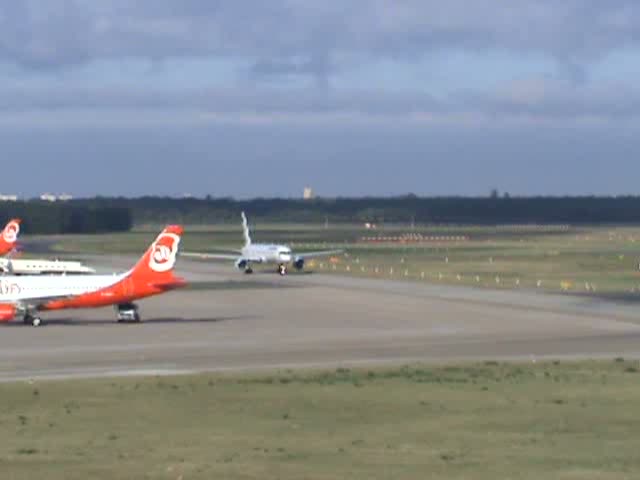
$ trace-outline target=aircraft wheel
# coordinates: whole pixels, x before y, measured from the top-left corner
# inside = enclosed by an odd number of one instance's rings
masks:
[[[23,323],[26,325],[39,326],[43,323],[42,322],[41,318],[34,316],[30,314],[25,314],[23,318]]]
[[[138,306],[133,303],[127,303],[125,304],[115,305],[116,317],[118,323],[139,323],[141,320],[138,310]]]
[[[251,274],[253,273],[253,269],[251,268],[246,268],[245,270],[245,274]]]
[[[286,275],[287,271],[286,266],[284,265],[279,265],[278,272],[281,276],[282,276]]]

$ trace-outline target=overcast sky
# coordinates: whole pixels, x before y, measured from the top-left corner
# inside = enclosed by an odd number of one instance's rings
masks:
[[[259,196],[300,196],[304,185],[311,185],[320,195],[487,194],[493,187],[513,194],[640,194],[640,1],[631,0],[283,0],[0,0],[0,142],[4,159],[1,192],[31,196],[46,191],[84,196],[102,195],[181,194],[246,197]]]

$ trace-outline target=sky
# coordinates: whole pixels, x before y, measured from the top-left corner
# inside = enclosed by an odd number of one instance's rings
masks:
[[[80,195],[183,195],[299,197],[308,185],[320,196],[417,195],[487,195],[494,188],[512,195],[640,194],[640,3],[635,0],[447,0],[136,0],[0,0],[0,146],[4,161],[0,193],[33,196],[46,192]]]

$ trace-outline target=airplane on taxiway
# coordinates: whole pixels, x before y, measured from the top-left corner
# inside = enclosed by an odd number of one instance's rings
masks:
[[[312,252],[294,253],[288,245],[278,244],[252,243],[246,216],[243,211],[241,214],[244,240],[244,245],[242,249],[232,254],[203,253],[187,252],[181,253],[182,256],[194,257],[208,259],[234,260],[237,268],[243,270],[248,274],[253,273],[252,264],[277,264],[277,272],[281,275],[287,275],[287,265],[292,264],[296,270],[303,270],[306,259],[317,257],[328,256],[341,253],[344,250],[329,250]]]
[[[16,259],[14,254],[18,251],[18,237],[22,220],[18,218],[13,218],[6,225],[0,234],[0,273],[5,274],[82,274],[95,273],[94,269],[85,265],[77,261],[69,261],[38,259]]]
[[[0,276],[0,322],[8,322],[16,318],[22,318],[24,323],[39,326],[42,322],[38,312],[65,309],[94,308],[114,305],[118,322],[129,321],[139,322],[140,318],[135,300],[163,293],[187,285],[184,279],[174,276],[173,271],[183,228],[177,225],[170,225],[163,230],[135,266],[127,272],[111,275],[56,276],[28,275],[23,276],[13,275]]]

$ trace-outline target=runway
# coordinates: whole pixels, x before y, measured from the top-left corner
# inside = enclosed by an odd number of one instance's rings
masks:
[[[461,361],[496,359],[528,360],[554,358],[640,357],[640,314],[635,306],[583,298],[524,291],[511,292],[370,279],[361,279],[312,273],[282,277],[270,273],[242,274],[228,264],[208,263],[179,258],[177,272],[192,283],[191,288],[140,301],[143,324],[117,325],[112,308],[44,313],[47,325],[38,329],[17,323],[0,326],[0,381],[31,379],[246,370],[347,366],[392,363]],[[87,263],[112,272],[130,267],[135,257],[86,257]]]

